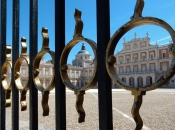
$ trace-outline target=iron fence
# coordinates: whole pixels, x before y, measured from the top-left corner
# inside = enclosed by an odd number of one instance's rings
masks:
[[[99,101],[100,117],[101,115],[100,121],[100,125],[101,125],[100,129],[112,129],[112,110],[111,89],[106,86],[110,86],[111,82],[109,77],[105,68],[105,60],[99,58],[97,62],[101,62],[104,65],[99,67],[101,73],[99,77],[99,80],[103,79],[100,87],[105,89],[99,89],[100,98]],[[59,62],[62,51],[65,46],[65,0],[55,0],[55,37],[55,54],[55,66],[59,66]],[[109,27],[109,1],[107,0],[101,1],[97,0],[97,14],[98,22],[97,20],[98,28],[98,41],[101,45],[98,47],[99,55],[103,54],[104,56],[105,49],[107,45],[107,40],[108,42],[110,38]],[[66,129],[66,112],[65,91],[65,86],[62,81],[60,75],[59,69],[55,69],[55,113],[55,119],[56,129],[62,130]],[[34,59],[38,52],[38,8],[38,0],[30,0],[30,6],[29,10],[30,14],[29,19],[29,52],[30,62],[33,63]],[[38,91],[34,84],[32,77],[33,73],[32,70],[33,68],[32,63],[29,66],[29,84],[30,88],[29,95],[30,104],[29,108],[30,112],[30,130],[38,130]],[[13,0],[13,14],[12,18],[13,24],[13,31],[12,29],[13,34],[12,49],[13,47],[12,54],[12,64],[14,64],[19,56],[19,31],[20,25],[19,27],[20,0]],[[6,43],[7,11],[7,0],[1,0],[0,3],[0,54],[1,52],[0,59],[0,69],[4,63],[6,57],[5,53],[6,47]],[[12,120],[12,130],[19,130],[19,91],[16,87],[14,81],[14,77],[12,76]],[[5,129],[6,120],[5,117],[6,113],[5,106],[6,102],[5,97],[6,97],[6,93],[2,86],[0,88],[0,121],[0,129],[3,130]],[[99,38],[103,36],[103,39]],[[12,71],[14,68],[12,65]],[[0,80],[2,77],[0,75]],[[14,72],[11,73],[14,75]]]
[[[96,57],[97,63],[97,68],[98,76],[93,78],[97,78],[98,86],[99,126],[100,130],[113,130],[112,107],[112,101],[111,84],[111,79],[120,87],[131,91],[135,99],[132,110],[132,115],[136,123],[136,129],[141,129],[143,124],[142,120],[139,114],[139,109],[141,105],[142,101],[142,96],[148,91],[159,87],[166,83],[170,78],[174,72],[174,64],[167,72],[160,80],[151,86],[147,86],[144,88],[136,88],[129,86],[125,85],[120,79],[115,79],[116,74],[113,74],[113,68],[111,67],[115,62],[112,52],[115,45],[114,42],[117,42],[121,37],[126,32],[130,29],[136,26],[148,23],[149,24],[155,24],[160,26],[168,30],[172,37],[174,43],[175,40],[174,33],[168,25],[160,20],[152,18],[142,17],[142,10],[144,5],[142,0],[138,0],[136,5],[134,14],[131,19],[129,23],[123,25],[114,35],[110,40],[110,25],[109,0],[96,0],[97,33],[97,53]],[[59,72],[65,72],[67,65],[60,65],[60,59],[65,49],[65,0],[55,0],[55,10],[54,8],[55,16],[55,51],[54,64],[58,69],[54,69],[55,103],[55,130],[66,130],[66,97],[65,84],[76,93],[77,97],[77,110],[80,116],[79,118],[79,122],[83,122],[83,114],[85,113],[82,107],[83,98],[86,88],[80,89],[74,89],[69,83],[64,81],[64,76]],[[34,84],[33,76],[37,75],[37,71],[33,64],[38,53],[38,0],[30,0],[29,31],[29,58],[30,62],[29,67],[29,94],[30,130],[38,130],[38,90],[42,91],[43,101],[42,100],[44,112],[43,115],[47,115],[48,109],[47,103],[49,98],[47,98],[49,93],[40,87],[37,90],[36,84]],[[12,30],[13,34],[12,35],[12,73],[11,86],[8,90],[4,90],[1,84],[0,89],[0,129],[5,130],[6,118],[6,103],[7,91],[12,91],[12,130],[19,130],[19,92],[24,93],[15,86],[15,78],[17,75],[14,70],[14,66],[16,62],[19,57],[19,29],[20,27],[19,22],[20,4],[20,0],[13,0],[13,8],[12,21],[13,25]],[[6,21],[7,13],[7,0],[0,0],[0,67],[1,69],[6,59],[6,29],[7,19]],[[91,44],[92,41],[88,41],[88,39],[81,39],[83,38],[81,34],[82,28],[81,29],[82,20],[78,20],[82,17],[80,12],[76,12],[74,17],[77,17],[77,31],[75,28],[74,40],[83,40],[87,41]],[[47,30],[43,29],[44,44],[42,51],[51,52],[47,50]],[[0,74],[0,82],[3,79],[3,75]],[[92,84],[96,83],[92,81]],[[89,88],[91,87],[87,85]]]

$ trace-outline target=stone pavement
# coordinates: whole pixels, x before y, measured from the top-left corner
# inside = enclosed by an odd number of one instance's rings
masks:
[[[153,91],[149,92],[143,97],[143,101],[142,106],[140,110],[140,113],[144,123],[143,129],[148,130],[175,130],[175,93],[175,89],[158,89]],[[99,130],[98,121],[98,92],[95,88],[91,90],[86,92],[83,106],[86,112],[85,122],[80,124],[77,122],[78,116],[75,107],[75,96],[73,92],[68,89],[66,95],[66,100],[67,130]],[[134,130],[135,124],[133,120],[130,112],[133,102],[133,97],[130,92],[120,89],[114,89],[112,97],[113,99],[113,126],[114,130]],[[41,94],[39,93],[39,97],[38,101],[39,109],[38,113],[39,115],[39,130],[55,130],[55,98],[54,91],[52,91],[50,95],[49,101],[50,111],[50,115],[46,117],[42,117],[42,109],[40,104],[41,98]],[[29,130],[29,110],[22,112],[20,110],[20,130]],[[11,108],[6,108],[6,129],[11,130]],[[29,99],[29,97],[26,98]]]

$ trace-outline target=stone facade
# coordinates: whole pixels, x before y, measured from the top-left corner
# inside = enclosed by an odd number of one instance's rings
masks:
[[[91,78],[93,74],[94,66],[92,57],[86,49],[84,45],[85,44],[82,44],[82,48],[81,49],[77,54],[75,57],[76,58],[72,61],[72,65],[69,65],[68,68],[67,72],[69,77],[71,81],[75,86],[79,86],[80,87],[84,86],[88,83]],[[97,85],[93,86],[96,87],[97,87]]]
[[[144,38],[136,38],[136,33],[135,36],[131,41],[126,42],[124,38],[123,49],[115,54],[116,58],[116,62],[114,65],[116,72],[118,75],[123,81],[131,86],[138,87],[140,87],[154,83],[155,81],[159,79],[162,74],[166,71],[171,64],[172,57],[173,56],[168,53],[168,47],[171,43],[164,45],[151,45],[150,43],[150,39],[148,35]],[[68,65],[68,69],[67,72],[71,82],[76,86],[81,87],[87,85],[90,80],[93,74],[94,68],[93,60],[91,55],[86,49],[83,43],[81,49],[76,55],[74,60],[73,60],[71,65]],[[43,57],[40,63],[40,72],[39,76],[40,80],[44,87],[48,86],[52,78],[53,71],[52,67],[54,65],[49,62],[45,62]],[[20,74],[21,72],[21,81],[24,86],[28,81],[28,67],[26,62],[24,61],[21,67]],[[173,76],[167,84],[162,87],[175,87],[175,76]],[[7,75],[9,75],[8,81],[10,82],[10,67]],[[112,88],[117,88],[117,87],[113,82],[112,84]],[[98,83],[93,87],[97,89]]]
[[[116,53],[116,61],[115,66],[116,72],[121,79],[125,82],[131,86],[140,87],[151,84],[158,80],[163,73],[168,69],[171,64],[171,61],[173,57],[168,52],[168,48],[171,43],[172,45],[172,42],[168,43],[170,44],[158,45],[157,42],[155,46],[150,44],[150,39],[147,33],[147,36],[143,38],[138,38],[134,37],[131,41],[126,42],[124,39],[123,48],[121,51]],[[175,77],[174,75],[167,84],[162,87],[175,87]]]

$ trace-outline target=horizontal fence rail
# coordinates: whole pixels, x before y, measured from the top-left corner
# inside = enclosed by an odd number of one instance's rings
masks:
[[[97,45],[93,40],[86,38],[82,35],[83,26],[86,21],[81,20],[82,11],[75,9],[75,14],[74,12],[75,26],[73,38],[66,46],[65,41],[66,34],[65,27],[65,0],[54,0],[54,21],[55,49],[53,52],[49,47],[49,40],[48,29],[43,27],[41,32],[43,40],[41,49],[38,53],[38,0],[29,0],[29,54],[27,54],[26,38],[21,37],[21,55],[19,51],[20,39],[20,0],[13,0],[12,5],[12,47],[6,44],[7,22],[7,0],[0,0],[0,67],[1,71],[0,78],[0,130],[6,130],[6,107],[11,106],[12,116],[12,124],[11,128],[14,130],[20,130],[19,121],[19,107],[21,107],[21,112],[29,108],[29,126],[30,130],[38,130],[39,126],[38,119],[39,121],[38,108],[38,91],[41,91],[41,105],[43,109],[43,116],[49,116],[49,95],[51,90],[55,88],[55,130],[66,130],[66,87],[73,91],[76,99],[75,104],[76,109],[79,116],[78,119],[78,123],[85,122],[86,113],[83,107],[84,97],[86,90],[90,89],[98,83],[98,100],[99,122],[99,130],[113,130],[113,122],[112,91],[111,87],[112,83],[123,89],[129,90],[134,97],[134,101],[131,113],[136,125],[136,130],[141,130],[143,126],[143,122],[139,112],[139,110],[142,104],[143,95],[146,95],[146,92],[161,87],[167,83],[175,73],[175,51],[174,47],[175,41],[175,33],[172,27],[164,21],[160,19],[152,17],[143,17],[142,12],[144,5],[144,0],[137,0],[133,15],[128,22],[124,24],[115,32],[110,39],[110,0],[96,0],[96,15],[97,21],[96,25],[97,31]],[[114,55],[114,50],[121,37],[131,29],[138,26],[142,25],[147,24],[157,25],[167,30],[170,34],[172,38],[172,42],[168,47],[169,51],[173,56],[171,66],[163,74],[158,81],[149,85],[143,87],[129,86],[122,81],[115,72],[114,66],[118,64],[128,64],[132,62],[124,63],[116,63],[116,59]],[[73,47],[80,41],[88,43],[91,47],[95,55],[93,60],[94,70],[90,75],[80,75],[82,76],[67,74],[68,67],[77,69],[79,66],[75,67],[67,65],[67,56]],[[49,54],[52,58],[52,68],[49,75],[46,71],[42,74],[40,73],[39,64],[45,54]],[[71,83],[70,78],[78,79],[79,78],[88,79],[90,77],[94,77],[87,83],[86,81],[83,86],[80,82],[76,87],[75,83]],[[4,86],[4,81],[9,75],[5,73],[8,69],[8,65],[10,66],[11,74],[11,82],[9,86],[8,85]],[[26,65],[29,69],[28,74],[20,72],[20,66],[23,60],[26,60]],[[23,86],[18,79],[20,75],[28,78],[27,83]],[[46,85],[42,85],[39,76],[44,79],[46,75],[51,81]],[[29,106],[27,106],[26,99],[27,90],[29,93]],[[123,75],[136,73],[141,74],[140,72],[135,72],[131,73],[119,73]],[[146,71],[143,73],[156,73],[153,71]],[[145,62],[158,59],[146,59]],[[83,43],[82,48],[85,48]],[[83,67],[79,67],[79,68],[83,69]],[[10,101],[10,95],[12,96]]]

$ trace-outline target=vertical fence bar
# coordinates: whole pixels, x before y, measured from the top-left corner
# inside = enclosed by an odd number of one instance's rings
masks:
[[[19,12],[20,8],[19,10],[20,5],[19,0],[13,0],[13,5],[12,10],[13,8],[12,15],[13,13],[12,19],[13,23],[12,21],[12,70],[11,74],[12,74],[11,80],[12,84],[12,130],[19,130],[19,92],[15,85],[14,80],[14,65],[19,56]]]
[[[56,130],[66,130],[66,102],[65,87],[61,79],[58,67],[59,67],[59,62],[62,51],[65,46],[65,0],[55,0],[55,68],[58,68],[56,69],[55,70],[55,110],[56,108],[55,112],[56,126]]]
[[[6,23],[7,17],[6,19],[7,7],[7,1],[5,0],[0,0],[0,69],[1,69],[4,62],[5,62],[6,57],[5,53],[6,55]],[[0,130],[5,130],[6,121],[5,120],[6,115],[5,100],[5,91],[2,87],[1,80],[2,78],[0,73]]]
[[[38,91],[34,84],[32,77],[33,77],[33,63],[34,59],[37,54],[38,50],[38,0],[30,0],[30,11],[29,25],[30,23],[29,30],[30,30],[29,37],[29,47],[30,49],[29,54],[30,59],[29,72],[29,77],[30,95],[30,126],[30,130],[38,130]]]
[[[99,112],[99,129],[102,130],[111,130],[113,129],[112,110],[112,101],[111,84],[111,80],[109,76],[108,75],[105,65],[105,57],[107,44],[110,39],[110,19],[109,4],[109,0],[96,0],[97,16],[97,57],[98,65],[97,63],[98,79],[98,86]]]

